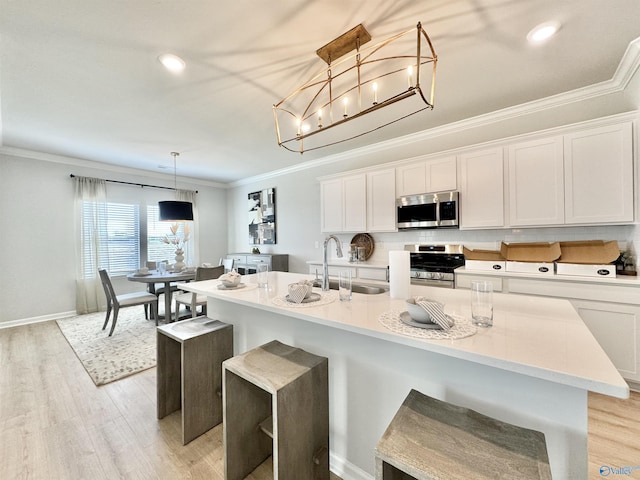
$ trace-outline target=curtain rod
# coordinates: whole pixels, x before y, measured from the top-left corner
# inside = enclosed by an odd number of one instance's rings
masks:
[[[105,179],[104,181],[112,183],[124,184],[128,185],[154,188],[172,190],[178,190],[178,189],[171,187],[160,186],[147,184],[120,181]],[[74,178],[77,177],[73,174],[70,174],[70,178]],[[198,192],[197,190],[193,191],[197,194]]]

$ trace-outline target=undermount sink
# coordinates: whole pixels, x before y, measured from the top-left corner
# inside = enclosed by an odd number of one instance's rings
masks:
[[[377,294],[381,294],[389,291],[389,287],[377,285],[364,284],[356,283],[352,283],[352,292],[370,295]],[[334,290],[338,290],[338,281],[331,280],[329,284],[330,289]]]

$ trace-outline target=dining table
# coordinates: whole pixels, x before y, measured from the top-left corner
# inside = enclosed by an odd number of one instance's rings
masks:
[[[180,282],[188,282],[195,279],[195,271],[167,272],[161,272],[157,270],[149,270],[148,273],[132,273],[127,275],[129,281],[147,283],[147,290],[158,297],[159,293],[156,293],[156,283],[164,283],[164,295],[165,308],[164,310],[165,314],[164,318],[171,319],[171,312],[172,296],[171,283]]]

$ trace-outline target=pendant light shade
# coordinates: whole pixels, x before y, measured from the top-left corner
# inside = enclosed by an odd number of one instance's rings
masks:
[[[193,221],[193,210],[191,202],[179,201],[158,201],[159,211],[159,221]]]
[[[192,202],[172,200],[170,201],[162,201],[158,202],[159,212],[159,221],[193,221],[193,207]],[[177,194],[177,181],[176,158],[179,154],[178,152],[170,152],[174,160],[174,188]]]

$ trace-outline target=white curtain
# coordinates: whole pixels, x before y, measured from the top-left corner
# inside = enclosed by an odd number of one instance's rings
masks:
[[[98,275],[98,269],[100,265],[100,244],[107,245],[107,231],[104,227],[107,223],[107,196],[106,181],[94,178],[74,176],[75,190],[76,247],[76,310],[78,314],[96,312],[106,307],[106,297]],[[106,260],[104,256],[106,249],[104,249],[102,263]]]
[[[196,191],[177,189],[175,193],[177,199],[175,200],[191,202],[193,206],[193,221],[190,226],[191,230],[190,239],[185,246],[185,258],[189,259],[193,259],[193,265],[199,265],[199,251],[198,242],[196,241],[197,235],[198,215],[196,201]]]

